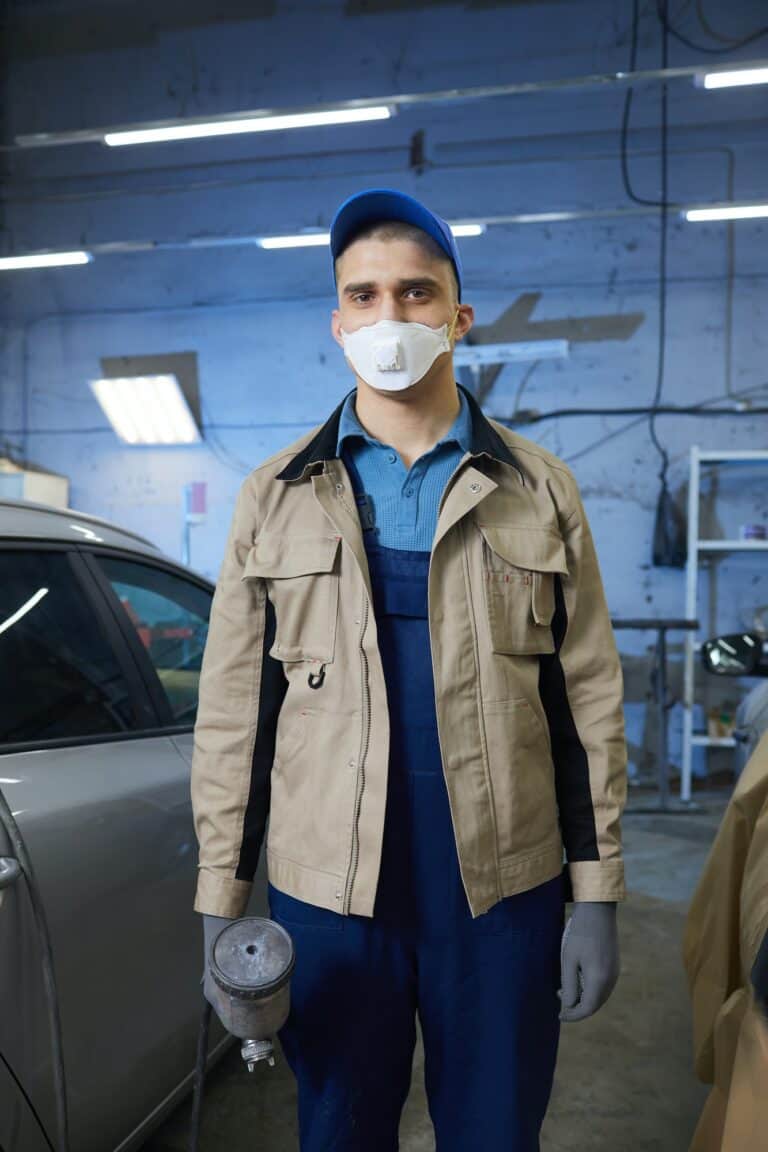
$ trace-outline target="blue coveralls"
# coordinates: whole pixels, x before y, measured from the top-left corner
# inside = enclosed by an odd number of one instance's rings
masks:
[[[297,952],[290,1016],[279,1037],[297,1082],[301,1152],[396,1152],[400,1114],[410,1086],[417,1011],[424,1040],[426,1093],[438,1152],[536,1152],[553,1079],[559,1035],[560,946],[564,916],[563,876],[505,900],[473,920],[461,879],[438,741],[427,612],[427,581],[430,552],[381,547],[367,530],[364,534],[390,714],[390,756],[383,852],[373,917],[345,916],[295,899],[270,886],[271,915],[292,934]],[[360,477],[352,466],[352,480],[359,495]]]

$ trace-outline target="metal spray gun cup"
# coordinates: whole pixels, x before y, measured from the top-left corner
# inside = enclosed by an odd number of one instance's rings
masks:
[[[223,928],[214,941],[211,956],[211,972],[214,988],[216,1014],[229,1032],[242,1040],[241,1053],[250,1073],[262,1059],[274,1066],[273,1038],[286,1021],[290,1010],[290,979],[295,963],[295,953],[291,937],[281,926],[269,919],[258,917],[247,917],[235,921]]]

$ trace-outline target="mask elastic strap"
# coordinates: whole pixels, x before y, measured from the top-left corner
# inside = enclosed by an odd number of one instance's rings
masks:
[[[449,329],[447,335],[448,342],[452,341],[455,333],[455,328],[460,312],[461,311],[457,308]]]

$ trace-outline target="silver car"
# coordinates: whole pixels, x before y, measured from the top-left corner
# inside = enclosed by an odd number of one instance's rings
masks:
[[[149,542],[105,522],[78,513],[19,502],[0,502],[0,787],[19,826],[40,893],[52,945],[67,1088],[71,1150],[78,1152],[126,1152],[139,1146],[191,1085],[201,998],[202,936],[200,919],[192,910],[197,853],[189,793],[189,772],[199,676],[213,589],[208,581],[168,559]],[[53,1039],[42,968],[42,947],[28,883],[0,824],[0,1152],[48,1152],[58,1144]],[[211,1051],[220,1053],[227,1042],[218,1024],[211,1037]],[[256,887],[252,911],[264,908],[263,883]]]

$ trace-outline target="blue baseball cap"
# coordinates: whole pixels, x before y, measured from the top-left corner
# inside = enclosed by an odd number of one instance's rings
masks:
[[[459,301],[462,293],[462,266],[456,242],[449,225],[415,198],[394,189],[380,188],[356,193],[343,202],[336,212],[331,225],[330,244],[335,277],[335,260],[360,231],[368,225],[387,220],[397,220],[413,225],[430,235],[452,261],[458,285]]]

